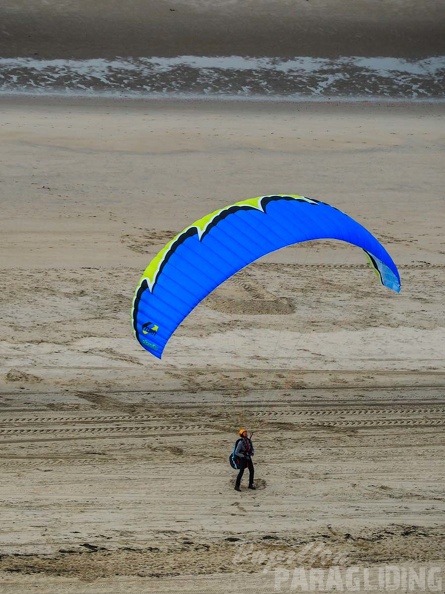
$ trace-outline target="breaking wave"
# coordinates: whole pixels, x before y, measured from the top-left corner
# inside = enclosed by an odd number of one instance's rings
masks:
[[[358,57],[344,57],[333,59],[301,57],[291,59],[242,57],[236,56],[216,57],[179,56],[174,58],[129,58],[74,60],[57,59],[49,60],[26,58],[0,59],[0,92],[10,94],[60,94],[88,96],[97,94],[130,97],[189,96],[215,98],[259,98],[314,99],[370,98],[378,99],[443,100],[445,96],[445,55],[418,60],[411,60],[387,57],[374,58]]]

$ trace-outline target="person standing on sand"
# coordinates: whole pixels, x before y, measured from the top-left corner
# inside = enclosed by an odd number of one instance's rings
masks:
[[[241,429],[239,432],[240,438],[235,449],[235,457],[239,459],[239,472],[236,481],[235,490],[240,491],[240,485],[246,466],[249,470],[249,489],[256,489],[254,482],[254,466],[251,458],[254,454],[254,449],[252,441],[245,429]]]

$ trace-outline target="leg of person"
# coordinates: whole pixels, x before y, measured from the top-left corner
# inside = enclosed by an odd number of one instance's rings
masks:
[[[249,471],[249,488],[251,489],[255,489],[254,482],[254,466],[252,460],[250,459],[247,464]]]
[[[235,487],[236,490],[240,490],[240,485],[242,477],[243,477],[244,471],[247,465],[247,460],[244,458],[240,458],[240,465],[239,472],[237,476]]]

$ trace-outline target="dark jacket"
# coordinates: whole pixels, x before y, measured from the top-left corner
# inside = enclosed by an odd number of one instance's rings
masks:
[[[245,458],[250,459],[254,454],[254,448],[251,439],[247,438],[241,438],[238,443],[235,450],[235,456],[241,458]]]

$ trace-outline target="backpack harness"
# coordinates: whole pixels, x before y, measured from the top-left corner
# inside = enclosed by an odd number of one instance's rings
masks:
[[[234,446],[232,453],[229,456],[229,460],[230,466],[234,469],[239,470],[240,464],[240,459],[235,454],[236,449],[240,441],[242,441],[242,438],[238,438],[235,443]],[[248,456],[252,448],[251,447],[251,443],[250,439],[247,439],[246,449],[246,453]]]

